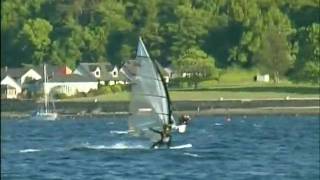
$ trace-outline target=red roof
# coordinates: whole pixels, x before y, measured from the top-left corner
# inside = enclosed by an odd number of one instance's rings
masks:
[[[72,73],[72,70],[68,67],[65,65],[64,66],[58,69],[57,72],[59,75],[67,75]]]

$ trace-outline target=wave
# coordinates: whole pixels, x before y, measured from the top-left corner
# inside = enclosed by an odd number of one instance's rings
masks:
[[[88,143],[83,144],[77,147],[74,147],[70,149],[72,150],[104,150],[121,149],[149,149],[149,147],[144,146],[140,144],[129,144],[122,142],[117,143],[112,145],[92,145]]]
[[[256,128],[261,128],[262,126],[263,125],[255,124],[254,122],[253,126]]]
[[[236,174],[253,175],[256,176],[264,176],[271,175],[271,172],[256,171],[244,171],[242,172],[233,172]]]
[[[216,123],[213,125],[218,126],[223,126],[225,124],[220,123]]]
[[[111,130],[110,133],[113,134],[127,134],[131,132],[133,131],[131,130],[121,130],[123,131],[119,130]]]
[[[19,150],[20,153],[25,153],[38,152],[42,150],[38,149],[22,149],[24,150]]]
[[[148,148],[144,146],[139,144],[133,145],[131,145],[123,143],[116,143],[116,144],[111,146],[111,149],[143,149]]]
[[[185,155],[193,157],[201,157],[197,154],[191,153],[182,153]]]

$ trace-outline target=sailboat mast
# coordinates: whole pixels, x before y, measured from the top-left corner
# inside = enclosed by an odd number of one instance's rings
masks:
[[[48,100],[46,90],[47,75],[46,69],[46,65],[44,62],[43,69],[44,75],[43,90],[44,94],[45,108],[45,113],[48,113]]]

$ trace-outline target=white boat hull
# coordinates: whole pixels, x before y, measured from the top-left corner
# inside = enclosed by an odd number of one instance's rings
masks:
[[[52,113],[48,112],[48,113],[43,112],[39,112],[35,115],[35,119],[40,120],[45,120],[52,121],[57,119],[58,115],[57,113]]]

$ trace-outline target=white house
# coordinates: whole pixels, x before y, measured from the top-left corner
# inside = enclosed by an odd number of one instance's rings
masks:
[[[32,80],[38,80],[42,78],[42,76],[37,72],[33,69],[32,68],[28,70],[24,73],[22,75],[20,78],[20,84],[24,84],[26,79],[26,78],[30,78]]]
[[[256,81],[259,82],[269,82],[270,81],[270,77],[269,74],[259,75],[260,74],[256,75]]]
[[[28,67],[20,68],[10,68],[6,67],[1,69],[1,73],[3,73],[10,76],[13,79],[22,86],[25,82],[27,79],[34,80],[38,80],[42,78],[42,77],[37,71],[32,68],[26,68]]]
[[[68,75],[60,76],[56,76],[54,77],[45,84],[45,93],[53,92],[63,93],[67,95],[68,96],[74,95],[78,92],[82,92],[87,93],[91,90],[99,89],[98,88],[98,83],[93,77],[83,76],[76,74],[70,74]]]
[[[114,66],[114,68],[109,73],[111,77],[108,83],[109,85],[120,84],[129,84],[129,80],[121,70],[119,70],[117,66]]]
[[[1,98],[12,99],[16,99],[21,92],[22,90],[21,86],[12,78],[8,75],[1,73]]]
[[[163,70],[165,71],[169,78],[172,78],[173,72],[173,70],[169,67],[165,67]]]

